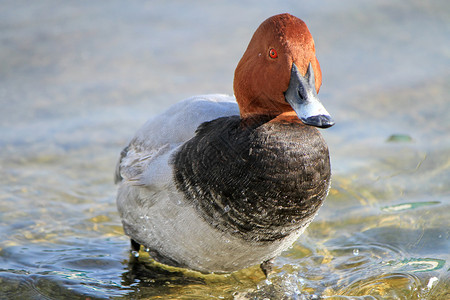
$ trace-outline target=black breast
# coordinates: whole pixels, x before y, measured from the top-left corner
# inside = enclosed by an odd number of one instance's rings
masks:
[[[267,122],[267,120],[245,124],[238,116],[221,118],[202,124],[196,132],[196,136],[183,145],[173,158],[175,181],[178,189],[184,193],[187,200],[191,202],[205,220],[219,230],[234,234],[246,240],[257,241],[273,241],[284,237],[305,225],[318,210],[326,197],[330,181],[330,163],[327,145],[316,128],[299,124]]]

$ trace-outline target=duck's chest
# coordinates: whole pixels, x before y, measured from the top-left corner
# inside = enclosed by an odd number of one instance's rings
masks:
[[[177,188],[183,193],[186,200],[194,206],[200,216],[207,222],[219,230],[239,236],[243,239],[262,242],[281,239],[304,226],[319,209],[328,192],[330,180],[330,164],[327,146],[318,131],[314,128],[297,124],[260,123],[244,126],[237,116],[215,120],[202,125],[197,132],[196,136],[184,145],[173,157],[174,175]]]

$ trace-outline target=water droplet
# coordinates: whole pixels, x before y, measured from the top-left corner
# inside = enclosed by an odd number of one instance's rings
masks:
[[[431,277],[427,285],[427,288],[430,289],[434,286],[435,283],[439,281],[440,280],[436,277]]]
[[[354,256],[358,256],[359,254],[359,249],[355,248],[354,250],[353,248],[353,254]]]
[[[139,256],[139,252],[137,251],[132,251],[131,254],[136,258],[140,257]]]
[[[145,248],[145,251],[148,252],[150,251],[150,248],[146,247],[148,248]]]
[[[229,205],[226,205],[224,208],[224,213],[226,213],[230,211],[230,209]]]

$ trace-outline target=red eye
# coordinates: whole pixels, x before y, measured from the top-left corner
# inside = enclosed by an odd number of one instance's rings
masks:
[[[269,51],[269,55],[271,59],[272,58],[274,59],[278,57],[277,51],[275,49],[271,48]]]

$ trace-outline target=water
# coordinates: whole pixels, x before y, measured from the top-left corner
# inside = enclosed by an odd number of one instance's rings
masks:
[[[449,299],[450,207],[450,103],[447,98],[450,91],[450,4],[446,1],[322,1],[316,4],[306,1],[266,1],[211,3],[204,1],[172,1],[168,3],[136,1],[125,4],[119,1],[100,2],[82,1],[66,3],[47,0],[31,3],[23,1],[1,2],[0,14],[0,299],[135,299],[318,299],[322,297],[334,299]],[[161,267],[141,251],[139,264],[130,256],[128,239],[124,236],[115,206],[115,187],[112,182],[113,172],[120,150],[146,119],[179,100],[191,95],[217,92],[232,93],[233,71],[256,27],[270,15],[286,11],[303,18],[313,34],[324,77],[322,89],[319,95],[336,122],[335,126],[323,132],[332,153],[333,183],[327,202],[305,234],[275,262],[277,272],[267,280],[256,267],[228,275],[200,275],[194,272]]]

